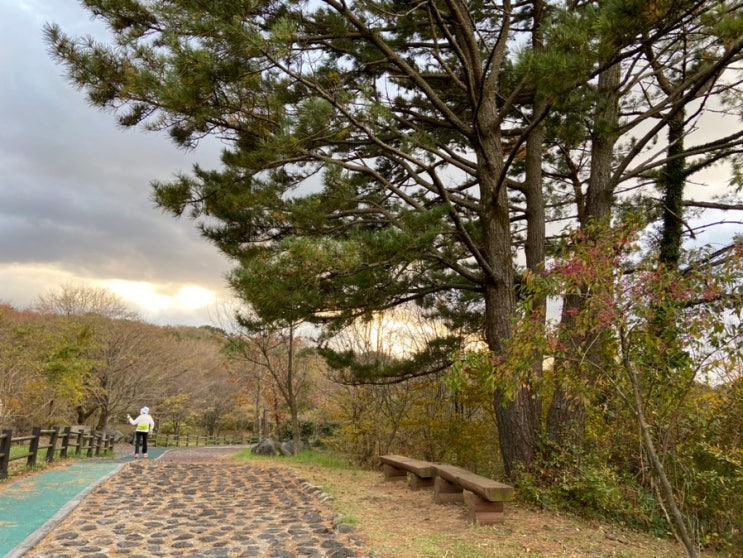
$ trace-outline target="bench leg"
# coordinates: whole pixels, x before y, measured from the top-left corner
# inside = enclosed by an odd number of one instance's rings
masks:
[[[434,500],[436,504],[459,503],[463,501],[463,489],[456,484],[452,483],[441,477],[435,477],[434,488]]]
[[[382,469],[385,479],[391,481],[403,481],[407,480],[407,473],[405,470],[397,468],[387,464],[383,464]]]
[[[473,493],[467,493],[464,498],[466,506],[469,520],[476,524],[485,525],[490,525],[499,524],[504,522],[504,502],[492,502],[484,499]]]
[[[408,485],[411,490],[430,489],[434,487],[434,478],[423,478],[416,475],[412,473],[409,477]]]

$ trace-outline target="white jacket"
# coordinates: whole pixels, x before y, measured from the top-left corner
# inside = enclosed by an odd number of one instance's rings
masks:
[[[133,419],[129,417],[130,424],[135,425],[137,432],[144,432],[149,433],[153,432],[155,424],[153,418],[148,414],[140,414],[137,418]]]

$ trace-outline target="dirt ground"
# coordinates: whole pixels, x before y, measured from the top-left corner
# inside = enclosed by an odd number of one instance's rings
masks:
[[[412,491],[402,482],[395,483],[384,480],[382,473],[325,469],[311,465],[291,466],[308,481],[323,488],[335,501],[338,507],[355,526],[375,558],[509,558],[522,557],[617,558],[679,558],[686,555],[674,539],[662,539],[601,523],[588,521],[562,514],[531,509],[515,503],[506,503],[505,523],[497,526],[475,526],[467,521],[463,506],[458,504],[436,505],[430,491]],[[705,558],[720,558],[725,555],[703,554]]]

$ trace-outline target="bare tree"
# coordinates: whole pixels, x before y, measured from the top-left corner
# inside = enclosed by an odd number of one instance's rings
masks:
[[[112,319],[121,319],[134,320],[139,319],[137,313],[129,309],[121,299],[108,289],[71,284],[65,284],[58,289],[38,296],[34,306],[38,312],[48,314],[57,314],[65,316],[81,316],[93,314],[102,316]]]

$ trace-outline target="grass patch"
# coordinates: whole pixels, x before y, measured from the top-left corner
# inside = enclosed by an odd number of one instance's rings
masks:
[[[270,456],[253,454],[251,449],[245,449],[236,453],[234,457],[238,459],[274,463],[283,462],[295,465],[314,465],[330,469],[353,470],[353,467],[343,460],[331,454],[324,453],[313,450],[306,450],[301,452],[296,456]]]

